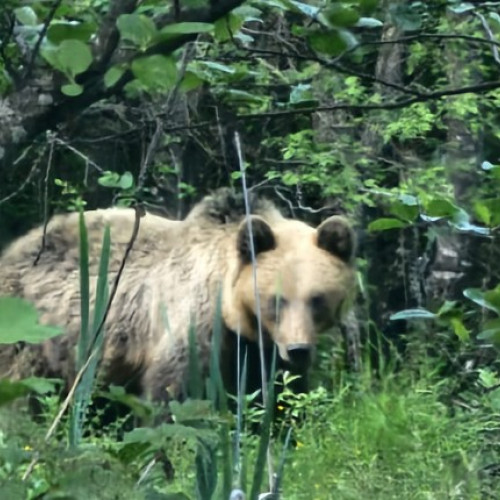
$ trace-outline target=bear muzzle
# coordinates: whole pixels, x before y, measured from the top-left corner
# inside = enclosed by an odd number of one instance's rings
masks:
[[[289,363],[291,364],[293,368],[301,372],[306,371],[310,366],[312,362],[314,348],[312,344],[299,343],[301,344],[291,344],[286,347],[286,351]]]

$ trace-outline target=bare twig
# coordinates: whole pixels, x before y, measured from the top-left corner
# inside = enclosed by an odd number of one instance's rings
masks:
[[[45,152],[45,147],[38,157],[34,162],[27,176],[23,181],[19,187],[14,191],[0,200],[0,205],[10,200],[22,192],[29,183],[33,177],[35,172],[37,171]],[[27,156],[28,152],[32,149],[33,145],[29,145],[23,152],[14,162],[14,166],[20,162]]]
[[[92,160],[86,155],[77,149],[73,146],[63,140],[59,138],[55,138],[55,142],[60,145],[66,148],[73,153],[85,161],[87,165],[92,167],[102,174],[105,170]]]
[[[45,249],[46,245],[46,240],[47,228],[49,217],[48,210],[49,212],[49,194],[48,189],[50,172],[52,167],[54,147],[54,137],[53,133],[48,132],[49,142],[49,152],[46,169],[44,180],[44,220],[42,238],[41,246],[33,263],[33,267],[37,265],[42,254]]]
[[[148,168],[151,162],[160,140],[163,131],[162,128],[163,123],[161,119],[157,117],[155,120],[156,128],[147,150],[141,166],[138,178],[138,188],[142,188]]]

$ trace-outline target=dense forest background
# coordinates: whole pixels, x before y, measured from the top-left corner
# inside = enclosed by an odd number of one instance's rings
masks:
[[[175,0],[169,3],[150,0],[3,0],[0,11],[0,247],[57,212],[140,203],[153,212],[180,219],[206,193],[223,185],[242,191],[241,153],[249,189],[276,202],[291,216],[315,223],[334,213],[346,213],[356,225],[360,242],[358,252],[359,288],[357,300],[343,328],[345,343],[322,352],[317,376],[320,388],[299,404],[315,414],[321,430],[304,422],[285,477],[285,498],[349,498],[495,498],[500,463],[497,449],[500,382],[497,345],[500,340],[500,2],[439,0],[415,1]],[[27,488],[13,479],[16,465],[30,463],[21,451],[26,435],[0,430],[0,467],[4,487]],[[53,491],[68,491],[69,475],[48,469],[27,487],[30,498],[62,498]],[[190,496],[190,461],[176,444],[180,459],[174,490]],[[131,467],[138,475],[150,457],[145,451]],[[327,465],[309,471],[318,449]],[[114,457],[111,440],[98,452]],[[56,464],[55,450],[46,463]],[[13,423],[7,415],[4,430]]]

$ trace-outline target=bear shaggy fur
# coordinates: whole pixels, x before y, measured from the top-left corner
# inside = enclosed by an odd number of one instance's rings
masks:
[[[236,352],[238,333],[248,349],[248,391],[259,388],[261,375],[258,353],[257,307],[252,264],[252,250],[256,256],[258,297],[267,359],[273,345],[277,346],[278,366],[304,376],[296,390],[307,391],[307,374],[319,333],[337,322],[342,305],[354,287],[353,253],[355,244],[353,231],[343,217],[331,216],[315,229],[302,222],[285,218],[271,202],[260,199],[252,200],[251,224],[253,237],[249,238],[249,221],[245,216],[243,200],[226,189],[202,199],[182,222],[148,214],[141,218],[139,233],[125,266],[106,322],[104,347],[98,373],[102,383],[122,385],[140,396],[162,401],[170,397],[182,397],[189,363],[189,326],[194,324],[200,365],[205,374],[210,358],[211,338],[220,289],[223,326],[220,361],[223,379],[228,390],[234,390],[236,381]],[[36,228],[10,245],[0,258],[0,295],[19,296],[32,302],[39,311],[41,323],[62,326],[66,333],[39,344],[3,345],[0,349],[0,375],[17,379],[32,375],[63,378],[69,386],[75,376],[75,348],[80,331],[78,213],[53,216],[47,227],[43,251],[34,265],[41,248],[43,228]],[[95,289],[103,230],[106,224],[110,224],[112,245],[109,269],[110,280],[114,278],[132,233],[135,216],[133,209],[112,208],[85,212],[85,219],[88,231],[91,292]]]

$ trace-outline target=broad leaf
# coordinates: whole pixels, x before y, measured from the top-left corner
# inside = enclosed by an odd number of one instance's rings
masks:
[[[60,64],[60,68],[64,73],[73,77],[87,69],[90,65],[92,61],[92,55],[89,47],[83,42],[79,40],[65,40],[59,45],[57,58]]]
[[[495,290],[488,292],[484,292],[479,289],[473,288],[469,288],[463,291],[463,295],[467,298],[471,300],[480,306],[490,310],[500,315],[500,291]]]
[[[107,88],[111,87],[117,83],[124,73],[125,72],[125,68],[120,66],[113,66],[105,73],[104,77],[104,81],[106,88]]]
[[[160,34],[177,35],[191,34],[202,33],[209,33],[213,31],[214,25],[210,23],[194,22],[184,22],[182,23],[172,24],[165,27],[160,30]]]
[[[391,229],[399,229],[404,228],[408,226],[408,224],[398,219],[392,218],[379,218],[369,224],[368,229],[370,231],[381,231]]]
[[[132,71],[137,79],[147,90],[152,91],[167,90],[174,87],[178,77],[176,64],[174,58],[161,55],[154,55],[137,59],[132,62]]]
[[[30,6],[25,6],[14,9],[14,13],[18,21],[22,24],[28,26],[37,26],[38,22],[37,16],[35,12]]]
[[[357,43],[353,35],[343,30],[335,30],[333,29],[329,31],[316,31],[309,34],[308,39],[309,43],[314,50],[329,55],[337,55],[350,48]]]
[[[349,27],[353,26],[357,23],[359,19],[359,15],[353,8],[346,6],[342,5],[339,3],[335,3],[326,10],[322,14],[327,20],[331,26],[342,27]]]
[[[157,34],[157,30],[153,21],[144,15],[134,14],[122,14],[117,21],[117,26],[122,39],[129,40],[139,47],[140,49],[145,50]]]
[[[21,397],[25,396],[31,392],[35,392],[38,394],[46,394],[55,390],[56,382],[51,380],[42,378],[31,377],[20,381],[12,381],[8,379],[0,379],[0,406],[7,404]]]
[[[74,39],[84,42],[88,42],[91,36],[95,33],[96,29],[95,24],[87,22],[78,23],[73,21],[59,21],[51,23],[51,24],[47,31],[47,37],[49,41],[55,44],[58,44],[65,40]]]
[[[356,24],[355,25],[356,27],[367,28],[376,28],[383,27],[383,22],[377,19],[370,17],[360,17]]]
[[[83,91],[83,87],[80,85],[76,83],[69,83],[71,84],[66,84],[62,85],[61,90],[62,93],[68,96],[73,97],[80,95]]]
[[[46,326],[38,324],[38,315],[34,306],[30,303],[18,297],[0,297],[0,343],[7,344],[21,342],[38,343],[63,333],[59,327],[51,326]]]

